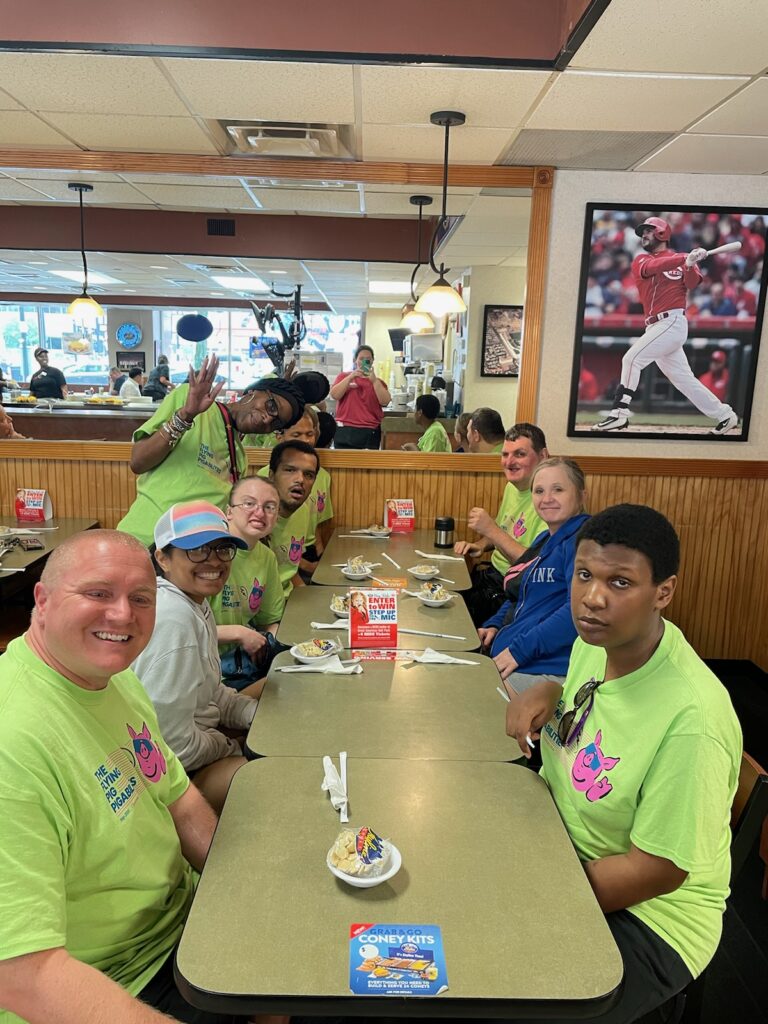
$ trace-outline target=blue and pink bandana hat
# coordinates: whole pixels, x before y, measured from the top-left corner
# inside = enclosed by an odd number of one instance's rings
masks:
[[[230,541],[239,549],[247,549],[248,545],[240,538],[230,533],[225,515],[221,510],[209,502],[199,500],[174,504],[158,521],[154,530],[154,540],[157,549],[161,550],[168,546],[172,546],[185,550],[190,550],[220,540]]]

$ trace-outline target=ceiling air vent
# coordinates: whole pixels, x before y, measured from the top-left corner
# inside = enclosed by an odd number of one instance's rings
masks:
[[[236,233],[235,228],[235,220],[231,218],[207,218],[207,234],[210,236],[225,236],[234,237]]]
[[[222,121],[221,125],[231,141],[232,147],[230,155],[242,156],[246,155],[257,156],[344,159],[353,159],[352,126],[333,124],[306,124],[263,122],[238,122]]]

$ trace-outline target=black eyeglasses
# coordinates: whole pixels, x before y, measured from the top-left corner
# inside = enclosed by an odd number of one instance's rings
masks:
[[[602,684],[605,680],[597,680],[593,677],[579,688],[574,699],[574,707],[563,715],[558,725],[558,736],[563,746],[568,746],[569,742],[576,740],[580,737],[582,730],[594,704],[594,693]],[[575,718],[581,708],[588,700],[589,704],[572,735],[570,735]]]
[[[281,431],[285,429],[287,425],[280,417],[280,411],[276,399],[266,392],[267,396],[265,402],[265,410],[272,419],[272,431]]]
[[[196,563],[201,563],[206,561],[214,553],[220,562],[231,562],[236,554],[237,548],[234,544],[224,543],[216,546],[210,545],[205,545],[185,551],[186,555],[191,562]]]
[[[277,512],[279,507],[277,502],[271,501],[261,502],[251,499],[245,499],[243,502],[229,505],[233,508],[243,507],[248,512],[261,508],[266,514],[273,514]]]

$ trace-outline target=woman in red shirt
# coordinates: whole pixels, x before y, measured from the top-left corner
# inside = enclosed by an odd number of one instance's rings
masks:
[[[386,384],[373,371],[374,351],[368,346],[360,346],[354,354],[354,369],[350,372],[343,372],[336,377],[330,390],[330,395],[337,403],[335,416],[338,426],[334,441],[336,449],[379,449],[381,441],[381,421],[383,417],[383,407],[390,403],[391,397]]]

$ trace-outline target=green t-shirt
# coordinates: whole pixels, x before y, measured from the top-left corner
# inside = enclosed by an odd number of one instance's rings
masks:
[[[258,627],[270,625],[281,620],[285,602],[275,554],[263,543],[257,542],[251,551],[239,550],[231,565],[230,575],[222,591],[217,595],[209,599],[215,622],[219,625],[253,625]],[[220,652],[232,650],[238,645],[232,643],[220,645]]]
[[[243,444],[247,447],[252,447],[266,449],[274,448],[278,442],[277,435],[273,432],[263,435],[255,434],[247,434],[243,435]]]
[[[206,500],[223,509],[227,503],[232,485],[229,451],[224,421],[215,402],[207,411],[195,417],[193,424],[162,463],[137,478],[137,497],[116,528],[137,537],[147,546],[152,543],[155,524],[173,503],[194,500]],[[135,442],[153,434],[183,406],[189,386],[184,384],[169,392],[154,415],[132,435]],[[239,441],[239,435],[234,430],[238,475],[244,475],[247,466],[246,455]]]
[[[662,641],[650,660],[638,671],[603,684],[596,692],[593,707],[580,738],[565,750],[557,737],[557,724],[565,709],[571,709],[575,693],[586,680],[605,676],[606,650],[575,640],[561,703],[542,733],[543,777],[547,783],[579,857],[585,861],[628,852],[631,843],[647,853],[668,859],[689,874],[679,889],[627,908],[678,952],[695,977],[703,970],[718,946],[730,874],[730,811],[738,780],[742,749],[741,730],[726,690],[693,650],[677,627],[666,621]]]
[[[518,543],[524,547],[529,547],[537,535],[548,529],[546,523],[535,513],[530,489],[521,491],[508,482],[503,493],[502,500],[495,522]],[[504,576],[511,563],[498,549],[494,549],[491,559],[492,565]]]
[[[0,953],[3,959],[63,946],[73,957],[102,971],[135,996],[163,964],[178,941],[191,902],[195,875],[182,855],[179,840],[168,806],[182,796],[190,782],[176,757],[162,739],[151,701],[131,669],[115,675],[104,690],[90,691],[77,686],[41,662],[22,637],[12,641],[0,662]],[[9,1024],[20,1019],[0,1009],[0,1021]]]
[[[331,478],[329,472],[321,466],[307,501],[311,512],[309,531],[305,539],[305,549],[314,544],[318,525],[333,518],[334,512],[331,497]],[[263,466],[257,472],[257,476],[269,478],[269,466]]]
[[[423,452],[436,452],[440,453],[451,452],[452,448],[447,434],[444,428],[440,422],[434,421],[424,432],[419,439],[417,443],[418,449]]]
[[[279,516],[268,542],[277,559],[278,569],[284,596],[288,598],[293,588],[292,579],[296,574],[311,531],[312,521],[311,509],[308,500],[290,516],[286,518]]]

